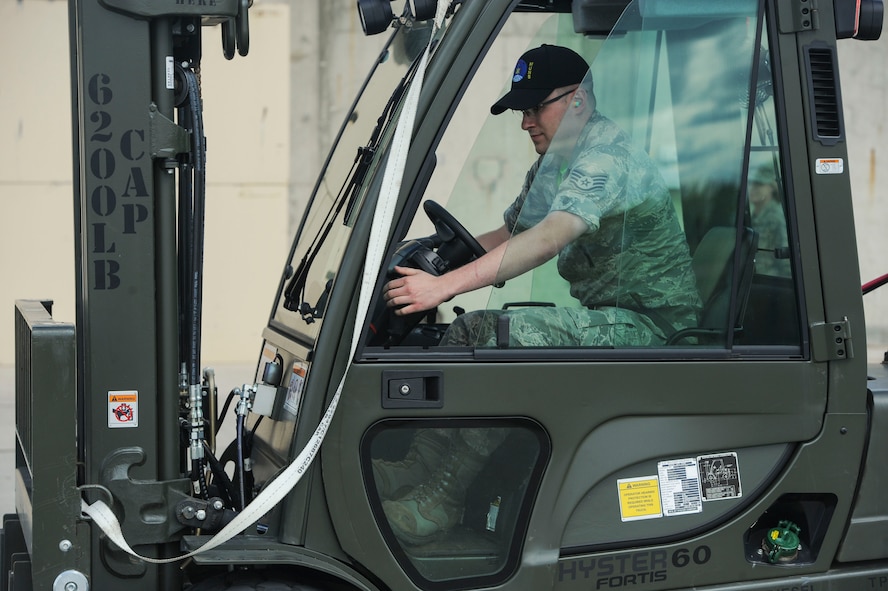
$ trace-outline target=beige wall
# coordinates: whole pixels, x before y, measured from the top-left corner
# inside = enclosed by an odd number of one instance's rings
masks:
[[[294,230],[328,148],[383,39],[363,37],[353,2],[345,0],[291,4],[288,0],[255,0],[250,11],[250,55],[229,61],[222,56],[219,28],[205,29],[201,79],[208,150],[203,345],[204,363],[253,362],[258,357],[260,341]],[[0,88],[0,337],[0,366],[14,362],[13,303],[16,298],[46,298],[55,300],[54,316],[59,320],[74,322],[74,275],[72,178],[67,3],[50,0],[0,0],[0,48],[6,56]]]
[[[0,51],[14,59],[4,60],[2,82],[0,86],[0,209],[0,358],[0,363],[10,364],[14,361],[13,304],[15,298],[48,298],[56,300],[60,318],[73,319],[74,264],[71,177],[71,142],[68,81],[67,6],[61,2],[18,2],[0,0]]]
[[[266,318],[288,244],[287,211],[290,146],[289,46],[290,30],[289,5],[257,2],[251,13],[251,42],[249,59],[224,60],[217,28],[206,32],[202,77],[206,133],[208,139],[204,353],[206,358],[221,361],[252,359],[257,355],[261,328]],[[0,256],[4,279],[0,287],[0,363],[12,363],[14,356],[12,303],[17,298],[50,298],[57,302],[53,313],[58,320],[74,321],[74,274],[72,176],[68,56],[67,3],[39,0],[16,2],[0,1],[0,50],[17,57],[0,90],[0,182],[3,213],[0,217]]]
[[[289,65],[290,25],[289,4],[255,3],[250,12],[250,51],[246,58],[224,59],[217,30],[205,30],[201,79],[207,147],[207,198],[202,359],[217,362],[258,359],[261,331],[266,322],[289,243],[287,226],[289,163],[291,146]]]
[[[227,61],[222,57],[218,29],[205,30],[202,78],[208,153],[208,186],[204,338],[204,363],[253,362],[292,234],[327,149],[385,36],[366,38],[361,34],[353,0],[290,3],[286,0],[255,0],[251,12],[250,56]],[[71,179],[67,4],[56,0],[0,0],[0,50],[5,57],[0,92],[0,332],[0,366],[14,362],[13,301],[17,298],[50,298],[56,300],[55,317],[69,322],[74,320],[73,229]],[[839,46],[858,231],[864,280],[888,271],[885,260],[888,187],[883,179],[886,161],[884,105],[888,102],[888,73],[880,56],[888,56],[888,34],[876,44],[846,41]],[[867,296],[866,303],[871,341],[888,342],[888,291]]]
[[[885,109],[888,101],[888,25],[880,38],[874,42],[844,40],[839,43],[839,58],[846,126],[850,174],[853,193],[860,270],[863,283],[888,272],[888,148],[888,116]],[[864,296],[867,325],[868,346],[879,359],[888,346],[888,286]]]

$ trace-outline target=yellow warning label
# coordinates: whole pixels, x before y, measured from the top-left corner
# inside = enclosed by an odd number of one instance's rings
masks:
[[[624,521],[662,517],[662,511],[658,478],[654,476],[617,480],[618,487],[621,518]]]
[[[137,394],[109,393],[109,402],[137,402],[138,398]]]

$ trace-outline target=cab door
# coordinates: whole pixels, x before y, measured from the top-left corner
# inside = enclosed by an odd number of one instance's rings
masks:
[[[404,323],[393,320],[377,295],[362,346],[349,369],[343,403],[324,448],[323,465],[332,518],[347,553],[394,588],[471,589],[498,585],[508,589],[675,588],[779,576],[779,569],[823,570],[831,559],[857,472],[843,461],[862,447],[865,419],[862,398],[844,405],[840,417],[829,412],[830,387],[837,401],[853,397],[831,381],[830,366],[850,368],[844,336],[850,322],[863,326],[859,302],[849,298],[838,318],[822,299],[814,210],[820,207],[810,174],[804,117],[798,106],[804,72],[791,35],[780,38],[776,13],[753,1],[730,3],[630,2],[606,36],[576,33],[598,25],[579,9],[571,13],[514,10],[499,19],[496,4],[464,6],[476,28],[452,26],[436,51],[407,170],[409,193],[375,289],[381,294],[395,264],[419,267],[452,246],[455,224],[476,236],[503,224],[505,212],[531,179],[527,170],[546,166],[549,155],[535,153],[521,114],[490,115],[490,105],[509,90],[517,56],[544,43],[571,48],[587,60],[597,111],[624,132],[661,178],[684,245],[698,300],[694,322],[678,325],[629,300],[590,304],[558,257],[517,278],[464,294]],[[651,338],[627,339],[618,331],[575,341],[515,338],[514,329],[527,310],[556,310],[586,336],[594,314],[644,314]],[[789,560],[776,561],[760,549],[768,531],[784,520],[799,526],[800,550]],[[663,280],[658,270],[674,264],[652,252],[649,266],[610,269],[615,281],[642,285]],[[481,319],[461,342],[452,338],[460,317],[474,313]],[[628,232],[617,239],[617,256],[632,250],[639,237]],[[626,203],[613,214],[629,229],[633,206]],[[454,217],[443,222],[436,206],[422,206],[431,199]]]

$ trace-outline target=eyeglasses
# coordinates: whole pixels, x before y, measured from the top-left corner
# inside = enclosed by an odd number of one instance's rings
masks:
[[[544,101],[533,107],[523,110],[513,109],[514,113],[521,118],[526,117],[537,117],[542,110],[547,106],[555,102],[576,91],[578,88],[574,88],[551,99]]]

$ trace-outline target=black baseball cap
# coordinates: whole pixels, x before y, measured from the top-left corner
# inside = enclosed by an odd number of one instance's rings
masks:
[[[491,113],[497,115],[509,109],[522,110],[531,108],[542,102],[554,89],[581,83],[589,69],[588,63],[578,54],[566,47],[544,44],[524,53],[519,59],[513,72],[511,90],[491,107]]]

